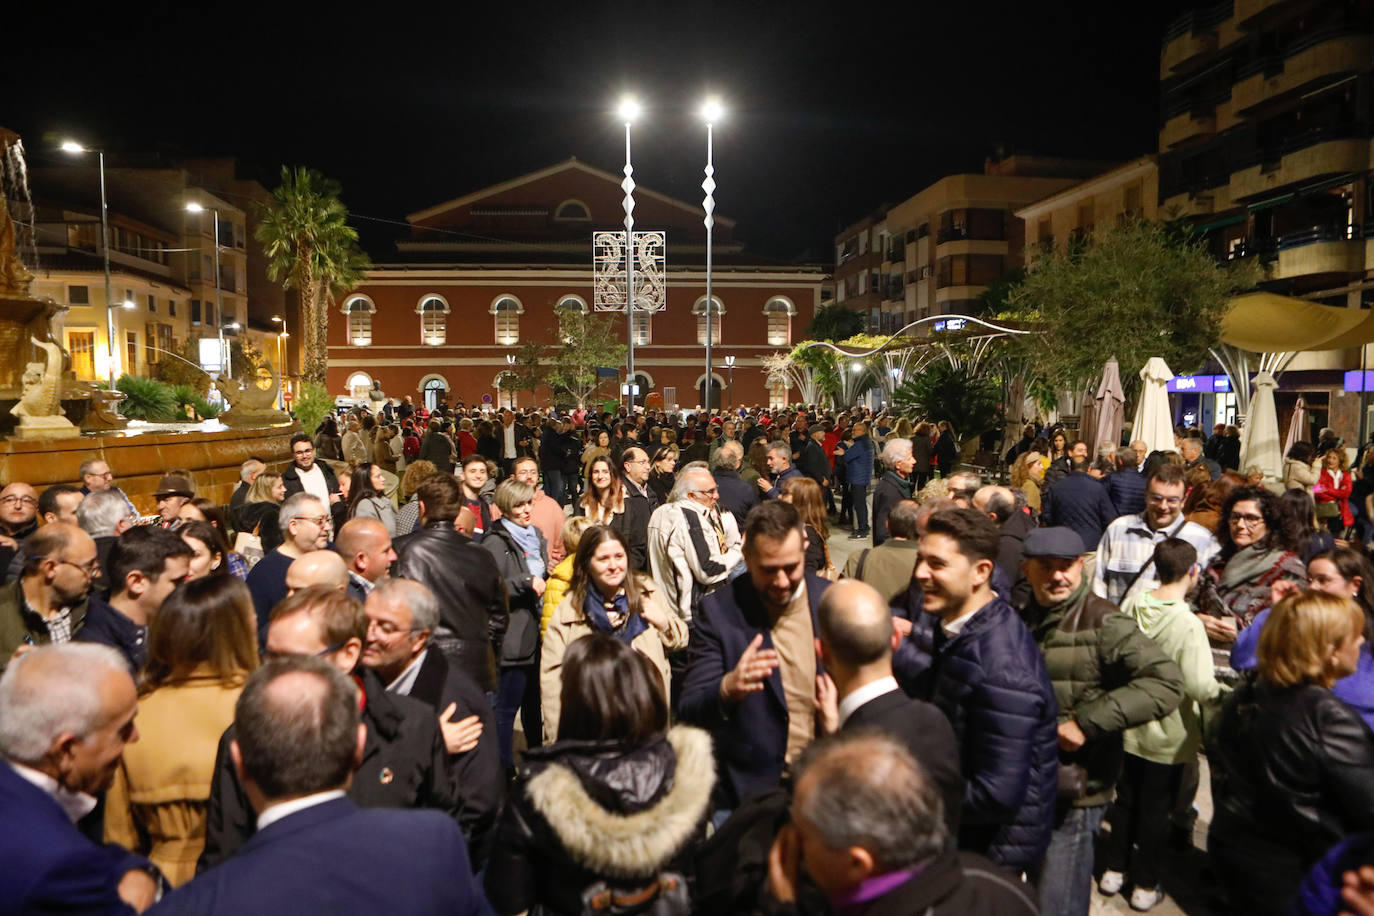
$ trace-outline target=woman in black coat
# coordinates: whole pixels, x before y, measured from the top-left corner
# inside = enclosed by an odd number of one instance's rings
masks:
[[[616,636],[597,632],[570,644],[563,659],[560,719],[556,743],[529,752],[506,801],[484,880],[490,901],[501,916],[527,911],[556,914],[582,914],[584,894],[593,886],[620,896],[656,895],[653,886],[664,874],[689,872],[691,855],[703,836],[715,774],[710,738],[703,730],[682,726],[667,728],[667,703],[660,676],[653,664]]]
[[[958,458],[958,447],[951,427],[948,421],[940,421],[938,427],[940,431],[935,447],[937,466],[942,477],[949,477]]]
[[[1226,703],[1208,746],[1215,811],[1207,842],[1212,868],[1229,896],[1233,913],[1286,915],[1305,874],[1332,845],[1351,833],[1374,830],[1374,735],[1358,713],[1331,693],[1332,684],[1356,671],[1363,642],[1364,616],[1357,603],[1344,598],[1307,590],[1285,597],[1273,608],[1258,637],[1258,676],[1242,683]]]

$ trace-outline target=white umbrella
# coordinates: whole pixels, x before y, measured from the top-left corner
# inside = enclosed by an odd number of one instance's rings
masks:
[[[1113,357],[1105,364],[1101,382],[1096,393],[1097,411],[1096,415],[1095,446],[1109,441],[1114,445],[1118,445],[1120,441],[1124,416],[1124,393],[1117,360]]]
[[[1280,435],[1274,393],[1277,383],[1270,373],[1261,371],[1253,379],[1254,392],[1251,397],[1249,412],[1246,418],[1240,458],[1241,470],[1255,464],[1262,470],[1266,479],[1273,480],[1281,479],[1282,455],[1280,449]]]
[[[1161,357],[1151,357],[1139,374],[1142,380],[1142,389],[1132,428],[1132,440],[1144,441],[1148,453],[1155,450],[1174,450],[1174,429],[1166,385],[1175,376]]]
[[[1295,407],[1283,445],[1283,454],[1288,455],[1295,443],[1307,439],[1307,427],[1308,421],[1307,406],[1304,399],[1299,397],[1296,402]]]

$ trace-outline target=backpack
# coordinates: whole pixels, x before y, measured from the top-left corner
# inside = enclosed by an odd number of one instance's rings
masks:
[[[421,441],[417,436],[411,435],[407,435],[403,441],[403,454],[406,460],[409,461],[418,458],[421,446]]]

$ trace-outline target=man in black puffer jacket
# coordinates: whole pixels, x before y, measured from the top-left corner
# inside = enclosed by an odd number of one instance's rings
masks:
[[[979,853],[1018,872],[1038,868],[1051,839],[1058,783],[1057,704],[1039,647],[1012,607],[992,591],[991,582],[1000,541],[999,529],[987,516],[967,508],[936,512],[927,520],[914,577],[922,598],[922,613],[915,614],[899,677],[907,694],[935,703],[950,720],[959,742],[966,785],[958,840],[960,849]]]

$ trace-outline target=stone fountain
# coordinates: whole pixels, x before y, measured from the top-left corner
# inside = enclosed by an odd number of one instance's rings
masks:
[[[8,412],[19,420],[14,434],[21,438],[66,438],[80,435],[80,430],[67,419],[60,403],[63,392],[63,377],[70,359],[52,334],[52,319],[64,308],[50,299],[39,299],[30,295],[29,290],[33,277],[24,266],[19,255],[15,225],[5,193],[0,186],[0,400],[16,400]],[[23,154],[17,134],[0,127],[0,151],[7,161]],[[32,359],[35,350],[43,357],[37,361]]]

